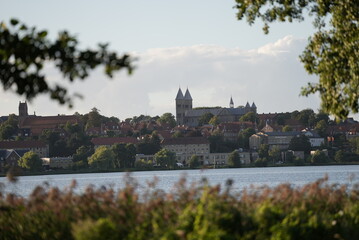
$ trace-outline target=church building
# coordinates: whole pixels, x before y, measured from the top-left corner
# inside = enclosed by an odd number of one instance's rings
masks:
[[[186,91],[184,95],[180,87],[175,100],[176,106],[176,119],[178,125],[185,125],[194,127],[199,125],[199,120],[202,115],[207,113],[211,113],[215,116],[217,116],[220,122],[233,122],[237,121],[244,115],[249,112],[257,113],[257,108],[254,102],[251,105],[247,102],[245,106],[239,106],[235,108],[234,103],[232,97],[230,99],[229,108],[197,108],[199,109],[193,108],[193,100],[190,93],[188,89]]]

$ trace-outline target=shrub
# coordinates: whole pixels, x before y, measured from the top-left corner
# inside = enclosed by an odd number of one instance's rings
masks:
[[[1,239],[108,239],[218,239],[359,239],[359,185],[355,185],[349,190],[346,185],[327,185],[325,178],[301,187],[294,187],[289,184],[283,184],[273,188],[266,187],[245,189],[239,193],[232,192],[230,181],[224,190],[219,186],[209,186],[206,181],[187,187],[185,178],[181,179],[172,192],[166,193],[154,187],[154,183],[150,183],[139,194],[136,188],[137,184],[129,177],[125,188],[117,190],[102,187],[98,189],[89,186],[83,193],[75,193],[73,186],[63,191],[56,188],[37,187],[29,197],[25,198],[11,194],[0,194],[0,225]]]

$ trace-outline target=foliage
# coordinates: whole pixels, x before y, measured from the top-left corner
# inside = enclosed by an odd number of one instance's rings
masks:
[[[304,166],[305,164],[304,160],[302,158],[296,157],[295,157],[293,161],[293,164],[296,166]]]
[[[72,107],[72,100],[73,96],[69,96],[67,89],[62,86],[58,83],[49,85],[49,81],[42,71],[46,63],[54,63],[55,67],[62,73],[64,78],[68,79],[70,82],[88,77],[90,71],[94,69],[98,66],[103,66],[107,76],[112,77],[115,72],[126,68],[129,74],[133,71],[133,66],[131,65],[132,59],[127,55],[119,56],[114,52],[107,51],[108,44],[99,44],[99,50],[78,50],[78,40],[66,31],[59,33],[58,37],[53,41],[47,36],[47,31],[39,31],[34,27],[30,28],[13,18],[8,26],[4,22],[0,23],[0,76],[1,82],[5,90],[14,90],[18,95],[23,95],[30,100],[40,94],[47,94],[50,98],[55,100],[62,104],[67,104]]]
[[[228,164],[231,168],[232,167],[236,168],[241,167],[241,163],[240,156],[237,150],[233,150],[235,151],[231,152],[228,158]]]
[[[326,137],[327,135],[328,124],[327,123],[325,120],[321,120],[317,122],[315,126],[315,129],[321,137]]]
[[[170,151],[171,150],[163,149],[162,149],[154,155],[154,158],[158,166],[165,167],[170,169],[174,169],[176,165],[176,155],[175,153]]]
[[[198,168],[200,165],[199,157],[196,155],[192,155],[189,161],[189,167],[192,168]]]
[[[297,151],[304,151],[305,154],[309,154],[311,148],[311,144],[310,143],[309,138],[304,135],[301,134],[301,135],[293,137],[290,142],[288,147],[290,150]]]
[[[134,167],[135,161],[136,149],[135,145],[131,144],[123,144],[117,143],[112,146],[111,149],[113,151],[114,155],[114,161],[116,168],[129,168]]]
[[[300,111],[298,115],[297,114],[296,119],[300,121],[304,126],[308,127],[312,127],[315,121],[315,114],[313,110],[311,109],[305,109],[301,111]]]
[[[246,149],[249,149],[249,139],[254,133],[255,135],[255,130],[252,128],[247,128],[245,129],[239,133],[238,137],[238,141],[239,147]]]
[[[285,125],[284,127],[283,125],[282,131],[285,132],[289,132],[293,131],[292,127],[288,126],[290,125]]]
[[[149,169],[153,168],[153,162],[150,160],[146,161],[143,159],[138,159],[140,160],[136,160],[135,163],[135,168],[140,169]]]
[[[8,140],[12,138],[16,133],[18,129],[18,120],[16,115],[14,114],[10,114],[7,120],[0,125],[0,140]]]
[[[170,124],[168,125],[172,128],[176,126],[176,122],[175,118],[173,114],[168,112],[169,113],[165,113],[157,120],[161,123],[163,123]]]
[[[94,108],[90,109],[92,110],[88,113],[88,116],[86,126],[85,128],[87,129],[95,127],[100,127],[101,125],[101,116],[98,109],[94,107]]]
[[[266,158],[257,158],[254,163],[255,166],[258,167],[266,167],[268,163],[268,159]]]
[[[258,154],[260,158],[264,158],[268,159],[269,157],[269,145],[267,144],[261,144],[258,150]]]
[[[209,124],[214,125],[212,126],[216,126],[220,124],[220,120],[219,120],[218,116],[214,116],[209,120]]]
[[[201,126],[208,124],[209,122],[214,116],[212,113],[208,112],[206,113],[203,114],[203,116],[202,114],[198,120],[198,125]]]
[[[301,21],[307,14],[314,17],[313,25],[317,30],[309,40],[309,42],[300,58],[309,74],[319,75],[319,83],[311,83],[301,91],[303,95],[309,95],[317,92],[320,93],[322,109],[327,112],[341,119],[346,118],[350,112],[357,113],[359,107],[358,103],[359,97],[358,93],[359,79],[359,56],[358,52],[359,40],[359,5],[357,1],[345,0],[306,0],[280,1],[282,0],[264,1],[256,1],[236,0],[237,16],[239,20],[246,18],[250,25],[258,18],[264,22],[263,31],[268,34],[269,23],[277,21],[283,22],[296,20]]]
[[[248,112],[239,119],[241,121],[248,121],[253,123],[258,122],[258,117],[256,113],[252,112]]]
[[[353,150],[356,154],[359,154],[359,137],[354,137],[353,139],[352,137],[349,141],[350,144]]]
[[[136,149],[137,153],[142,154],[148,155],[152,155],[156,153],[161,150],[160,138],[156,132],[154,132],[150,135],[146,135],[142,141],[137,144]]]
[[[95,169],[102,170],[107,170],[114,169],[116,165],[115,164],[114,162],[115,156],[114,152],[111,149],[104,146],[100,146],[102,147],[98,147],[93,155],[88,159],[88,163],[90,167]]]
[[[42,161],[38,155],[35,152],[29,151],[30,152],[26,152],[18,161],[18,165],[23,168],[28,169],[28,170],[33,172],[40,171],[43,169],[42,166]]]
[[[335,154],[334,159],[335,161],[340,163],[345,161],[344,156],[345,156],[343,150],[338,150]]]
[[[270,149],[268,153],[269,157],[269,158],[273,163],[281,161],[282,159],[281,155],[281,151],[279,147],[276,146],[271,149]]]
[[[311,157],[311,163],[316,164],[326,163],[329,162],[329,159],[327,155],[322,151],[317,150]]]
[[[238,144],[235,142],[229,141],[225,141],[222,132],[218,130],[214,130],[216,131],[213,131],[212,135],[208,137],[208,139],[210,143],[210,149],[211,153],[226,153],[238,148]]]
[[[37,187],[29,197],[23,197],[11,194],[0,194],[0,225],[1,239],[78,239],[126,239],[130,240],[179,239],[339,239],[359,239],[358,217],[359,213],[359,192],[358,184],[349,189],[346,185],[329,185],[324,179],[299,187],[283,184],[273,188],[266,187],[245,189],[239,193],[232,191],[230,183],[224,188],[217,186],[210,186],[205,182],[189,186],[184,177],[168,194],[155,187],[155,181],[138,190],[138,183],[132,179],[125,179],[126,187],[119,189],[90,187],[79,193],[74,186],[62,191],[56,188]]]

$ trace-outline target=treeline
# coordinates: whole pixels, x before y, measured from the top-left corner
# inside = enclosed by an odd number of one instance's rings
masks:
[[[89,187],[82,193],[76,193],[76,184],[63,191],[56,188],[37,187],[30,196],[25,198],[9,194],[0,194],[0,225],[1,239],[7,240],[26,239],[93,239],[134,239],[138,240],[163,239],[175,240],[186,239],[244,239],[248,240],[253,239],[359,239],[359,188],[356,184],[350,189],[346,186],[328,185],[324,179],[301,187],[293,187],[286,183],[274,188],[265,187],[248,189],[236,194],[231,188],[232,182],[228,181],[226,187],[208,186],[205,180],[190,187],[183,178],[169,194],[155,187],[155,181],[140,189],[134,179],[130,178],[125,179],[126,187],[118,190],[102,187],[98,189]]]

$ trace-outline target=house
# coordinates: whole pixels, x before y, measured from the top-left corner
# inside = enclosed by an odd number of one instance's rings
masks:
[[[0,172],[4,171],[5,167],[18,166],[18,160],[24,155],[26,151],[22,150],[17,150],[17,151],[13,149],[7,149],[5,150],[0,150]]]
[[[136,138],[130,137],[113,137],[107,138],[103,137],[105,138],[94,138],[90,141],[94,144],[94,147],[95,151],[98,147],[103,146],[107,146],[109,147],[115,144],[120,143],[129,144],[127,143],[136,144],[138,143],[138,140]]]
[[[292,138],[300,135],[302,133],[298,132],[294,131],[295,132],[264,132],[266,133],[260,132],[252,135],[249,139],[249,141],[250,149],[257,150],[258,150],[261,144],[268,144],[270,148],[277,147],[281,149],[287,149],[289,146],[290,142]]]
[[[169,138],[165,139],[161,142],[161,146],[166,149],[175,153],[176,153],[177,159],[180,163],[186,164],[192,156],[193,155],[195,155],[199,157],[200,161],[204,162],[204,161],[209,159],[205,157],[210,153],[210,145],[209,141],[205,138],[201,137],[180,137],[178,138]]]
[[[302,131],[302,135],[303,134],[308,137],[311,144],[311,147],[319,147],[325,144],[325,139],[318,134],[318,133],[314,131],[310,131],[305,129],[305,130]]]
[[[43,166],[50,169],[66,169],[71,167],[73,163],[73,158],[71,157],[52,157],[48,158],[41,158],[43,162]]]
[[[64,126],[68,123],[73,124],[80,123],[78,116],[74,115],[67,115],[47,116],[43,116],[29,115],[28,112],[27,104],[25,101],[24,103],[20,102],[19,105],[19,133],[26,137],[33,136],[40,136],[44,130],[51,130],[58,129]]]
[[[48,157],[49,153],[49,147],[45,142],[37,140],[29,140],[25,141],[0,141],[0,150],[8,150],[13,149],[17,151],[20,150],[28,151],[32,151],[36,153],[40,157]]]
[[[220,123],[217,128],[219,130],[222,132],[225,141],[237,142],[238,138],[239,133],[247,128],[255,128],[255,124],[251,122],[227,122],[225,123]]]

